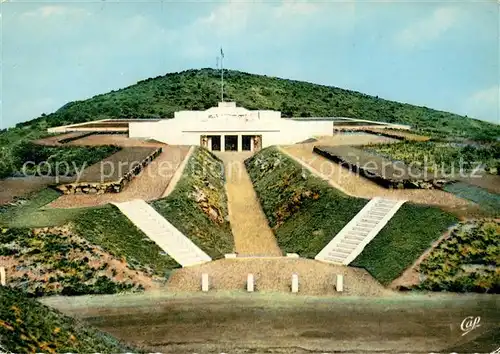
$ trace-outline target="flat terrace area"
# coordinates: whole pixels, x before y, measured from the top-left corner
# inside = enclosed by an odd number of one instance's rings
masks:
[[[139,147],[127,147],[91,166],[85,169],[79,179],[79,182],[96,182],[100,183],[113,182],[117,181],[130,171],[135,167],[141,164],[141,162],[156,150],[155,148]]]
[[[158,147],[167,146],[167,144],[152,140],[148,140],[128,137],[128,133],[109,133],[75,132],[71,132],[69,133],[60,134],[35,141],[36,144],[52,146],[70,145],[79,146],[90,146],[115,145],[125,147]],[[71,139],[70,141],[63,143],[60,142],[67,139]]]
[[[80,139],[71,141],[67,145],[89,146],[110,145],[115,145],[125,147],[159,147],[166,146],[168,145],[157,141],[140,139],[136,138],[130,138],[125,134],[93,134]]]
[[[417,134],[413,133],[408,130],[395,129],[389,128],[385,128],[378,126],[366,126],[360,125],[356,126],[334,125],[334,133],[357,132],[365,132],[365,133],[378,135],[390,137],[400,140],[421,141],[429,141],[430,137]]]
[[[430,190],[414,189],[392,190],[385,188],[370,180],[328,159],[313,152],[314,146],[319,144],[328,145],[363,145],[370,141],[374,143],[378,141],[385,143],[389,138],[374,136],[366,133],[372,137],[362,137],[354,135],[342,135],[326,138],[321,138],[316,142],[311,143],[282,146],[281,150],[293,157],[297,161],[302,163],[310,168],[320,175],[334,187],[349,195],[364,198],[370,199],[374,197],[382,197],[406,200],[419,204],[436,205],[461,217],[483,216],[479,206],[476,204],[441,190]]]
[[[107,193],[99,195],[95,194],[67,195],[63,195],[48,205],[48,207],[55,208],[68,208],[87,207],[103,205],[113,202],[123,202],[138,199],[142,199],[148,201],[158,199],[163,196],[175,173],[186,156],[190,148],[189,146],[167,146],[162,148],[162,153],[148,165],[144,169],[141,173],[130,181],[122,192],[118,193]]]
[[[134,122],[156,122],[161,119],[104,119],[106,120],[91,121],[87,122],[68,125],[63,127],[67,129],[80,128],[128,128],[129,123]]]
[[[143,347],[145,352],[179,353],[295,353],[299,354],[324,353],[428,353],[433,352],[490,353],[498,348],[500,313],[498,296],[486,295],[400,295],[380,298],[354,297],[309,297],[275,293],[267,294],[257,293],[251,294],[227,292],[202,294],[176,293],[153,293],[125,295],[60,297],[45,298],[40,301],[69,315],[74,316],[131,344]],[[464,336],[460,326],[466,316],[481,316],[481,325]]]
[[[74,177],[60,177],[57,181],[56,177],[44,176],[29,176],[25,177],[13,177],[0,180],[0,205],[11,203],[17,198],[21,197],[25,197],[31,193],[38,191],[50,185],[53,185],[59,183],[70,183],[74,181]]]
[[[329,146],[319,145],[314,147],[313,151],[329,159],[342,165],[343,167],[352,169],[377,182],[377,183],[387,187],[397,184],[401,184],[406,185],[412,182],[423,181],[432,181],[438,178],[429,173],[424,174],[422,170],[410,166],[401,161],[392,161],[387,159],[350,146]]]

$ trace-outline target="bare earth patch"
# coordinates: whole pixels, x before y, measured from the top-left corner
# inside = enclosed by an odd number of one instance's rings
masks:
[[[167,291],[201,291],[201,277],[203,273],[208,273],[211,290],[246,290],[247,274],[253,274],[255,281],[255,290],[261,292],[290,292],[292,274],[297,273],[299,280],[299,293],[305,295],[330,295],[334,296],[349,295],[369,296],[390,295],[391,291],[386,289],[379,283],[366,271],[362,269],[324,263],[314,260],[302,258],[296,259],[283,257],[267,258],[255,258],[221,259],[198,266],[176,269],[169,279],[167,285]],[[334,286],[337,274],[344,274],[344,291],[340,293],[335,291]]]
[[[95,206],[107,204],[113,202],[122,202],[137,199],[142,199],[147,201],[158,199],[162,196],[170,182],[175,172],[184,159],[190,147],[188,146],[165,146],[162,153],[155,159],[137,176],[130,181],[122,192],[118,193],[108,193],[99,195],[95,194],[83,195],[63,195],[47,206],[57,208],[65,208]]]
[[[252,255],[281,256],[282,254],[274,235],[263,212],[249,176],[244,165],[244,159],[250,157],[249,153],[228,152],[216,154],[224,161],[226,180],[226,190],[228,201],[228,210],[231,228],[234,238],[236,253],[243,255]]]

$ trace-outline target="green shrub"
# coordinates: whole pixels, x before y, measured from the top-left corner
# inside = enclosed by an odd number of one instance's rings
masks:
[[[451,230],[450,236],[441,242],[425,259],[420,265],[419,270],[424,280],[417,288],[426,290],[464,292],[481,292],[500,293],[500,222],[496,220],[474,220],[461,223]]]
[[[135,349],[126,346],[114,338],[72,318],[66,316],[55,310],[43,305],[34,299],[29,299],[23,292],[5,287],[0,287],[0,329],[1,347],[14,353],[40,352],[75,353],[107,353],[130,352]]]

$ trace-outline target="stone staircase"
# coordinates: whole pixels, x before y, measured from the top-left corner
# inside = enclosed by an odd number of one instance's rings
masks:
[[[350,263],[362,252],[365,247],[378,233],[382,229],[398,210],[405,201],[401,200],[383,199],[385,198],[375,197],[368,202],[365,206],[318,254],[315,259],[321,261],[346,265]]]
[[[211,261],[210,257],[171,224],[152,207],[143,200],[134,200],[121,203],[114,203],[121,211],[125,215],[165,252],[179,263],[183,267],[192,266]]]

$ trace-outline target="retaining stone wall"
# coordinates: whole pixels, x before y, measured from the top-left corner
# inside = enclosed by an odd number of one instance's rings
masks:
[[[55,187],[64,194],[93,194],[116,193],[121,192],[127,184],[157,157],[161,154],[163,148],[158,148],[144,159],[137,165],[118,180],[109,182],[84,182],[65,184]]]

